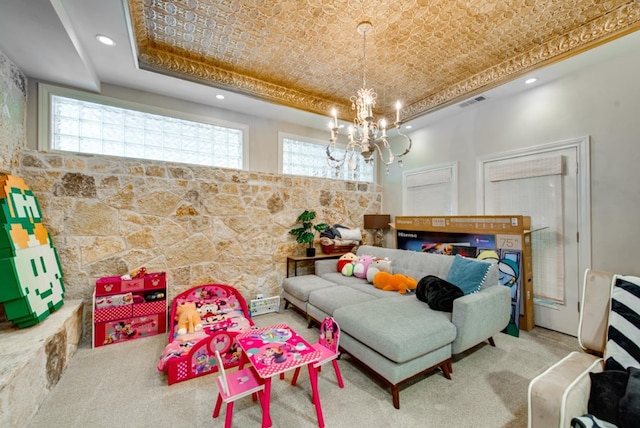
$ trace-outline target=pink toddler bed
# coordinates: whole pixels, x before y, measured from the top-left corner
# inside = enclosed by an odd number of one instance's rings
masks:
[[[223,359],[225,368],[237,366],[239,362],[240,350],[237,345],[235,337],[241,332],[248,330],[254,325],[250,318],[245,299],[236,289],[227,285],[217,284],[208,284],[192,288],[177,295],[172,301],[170,316],[170,329],[168,338],[169,342],[160,356],[157,370],[166,372],[169,385],[196,377],[217,372],[215,349],[219,351]],[[176,309],[179,304],[186,301],[195,302],[202,320],[203,329],[197,332],[177,335]]]

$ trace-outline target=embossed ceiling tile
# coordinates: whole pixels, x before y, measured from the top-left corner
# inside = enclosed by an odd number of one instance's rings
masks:
[[[341,110],[350,105],[348,100],[362,84],[362,38],[356,32],[357,23],[368,18],[373,24],[373,32],[367,35],[367,84],[378,92],[380,109],[386,109],[397,97],[404,101],[403,117],[412,117],[486,87],[494,86],[514,75],[539,66],[556,57],[580,51],[600,38],[610,38],[638,28],[638,4],[628,0],[384,0],[374,2],[363,0],[287,0],[276,2],[256,0],[128,0],[141,67],[199,80],[206,76],[211,79],[211,84],[226,87],[285,104],[325,114],[328,105],[339,104]]]

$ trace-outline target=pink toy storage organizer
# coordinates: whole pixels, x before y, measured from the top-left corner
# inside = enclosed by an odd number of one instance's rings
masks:
[[[216,284],[206,284],[189,289],[177,295],[171,304],[169,342],[161,356],[158,365],[158,370],[166,372],[169,385],[218,371],[215,353],[216,349],[221,353],[225,368],[235,367],[239,364],[240,350],[237,345],[235,337],[241,332],[248,330],[254,325],[250,318],[245,299],[236,289],[228,285]],[[195,303],[202,319],[203,330],[192,334],[177,335],[176,309],[179,304],[186,301]]]

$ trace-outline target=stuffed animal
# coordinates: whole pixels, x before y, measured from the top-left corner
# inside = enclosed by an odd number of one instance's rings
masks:
[[[201,318],[196,308],[195,302],[183,302],[178,305],[176,309],[177,327],[177,335],[183,335],[187,333],[193,333],[202,330],[203,327]]]
[[[391,274],[387,272],[378,272],[373,279],[373,285],[376,287],[385,291],[397,291],[401,294],[405,294],[409,290],[414,290],[417,286],[417,281],[414,279],[399,273],[395,274]]]
[[[346,276],[353,276],[353,264],[359,259],[354,253],[348,252],[343,255],[338,259],[337,266],[337,270]]]
[[[375,258],[370,264],[367,270],[366,278],[369,283],[372,283],[374,278],[377,273],[382,271],[385,272],[392,273],[391,261],[387,258]]]
[[[358,261],[355,263],[354,267],[353,276],[364,279],[368,276],[366,275],[368,267],[373,260],[373,256],[368,255],[364,255],[359,257]]]

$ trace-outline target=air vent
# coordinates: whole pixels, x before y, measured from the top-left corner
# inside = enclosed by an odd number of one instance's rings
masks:
[[[479,102],[486,100],[487,98],[483,96],[480,96],[473,98],[466,101],[458,105],[461,107],[463,107],[463,108],[476,103]]]

